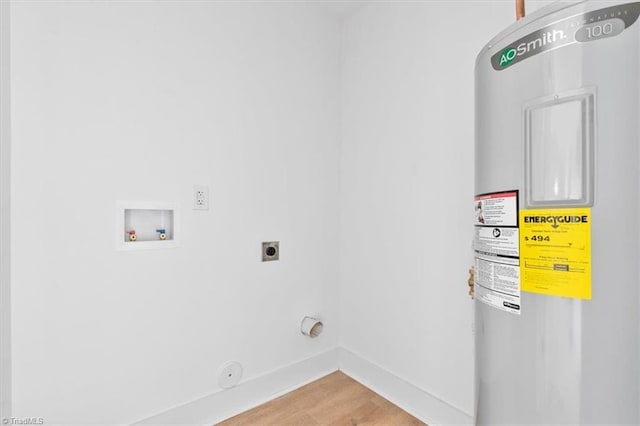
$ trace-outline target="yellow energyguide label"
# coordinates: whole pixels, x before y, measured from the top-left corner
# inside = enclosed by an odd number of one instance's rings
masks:
[[[570,208],[568,209],[545,209],[521,210],[519,214],[520,230],[520,262],[521,290],[531,292],[549,295],[585,299],[591,299],[591,213],[589,208]]]

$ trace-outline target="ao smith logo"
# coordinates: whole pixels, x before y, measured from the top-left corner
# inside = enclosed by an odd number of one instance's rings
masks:
[[[499,58],[499,65],[502,69],[508,67],[515,59],[520,57],[523,59],[534,54],[551,48],[554,43],[567,38],[567,36],[563,30],[559,29],[555,29],[552,31],[545,31],[540,34],[534,33],[537,37],[531,40],[524,40],[515,46],[510,46],[501,52]]]
[[[556,216],[524,216],[524,223],[549,224],[554,228],[558,228],[560,225],[558,224],[573,224],[588,223],[588,216],[586,215],[581,216],[564,215],[560,215]]]
[[[563,47],[575,43],[587,43],[618,35],[635,23],[640,15],[640,2],[631,2],[612,6],[587,12],[577,15],[570,16],[545,27],[532,32],[517,40],[492,55],[490,59],[492,68],[497,71],[504,70],[514,64],[543,52]]]

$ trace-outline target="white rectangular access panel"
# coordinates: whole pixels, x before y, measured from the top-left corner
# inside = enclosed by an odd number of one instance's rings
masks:
[[[593,201],[593,183],[594,177],[593,160],[594,122],[594,91],[582,89],[563,94],[558,94],[532,102],[524,108],[525,134],[525,154],[526,200],[528,206],[578,205],[591,205]]]

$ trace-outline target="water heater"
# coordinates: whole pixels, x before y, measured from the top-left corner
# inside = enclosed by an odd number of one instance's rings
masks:
[[[640,2],[600,1],[556,2],[520,20],[492,39],[478,55],[476,65],[476,119],[474,225],[475,276],[476,418],[477,424],[640,424],[639,363],[639,229],[640,23]]]

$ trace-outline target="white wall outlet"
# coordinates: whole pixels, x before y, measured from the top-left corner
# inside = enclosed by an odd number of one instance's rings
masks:
[[[193,210],[209,210],[209,190],[208,186],[194,186],[193,193]]]

